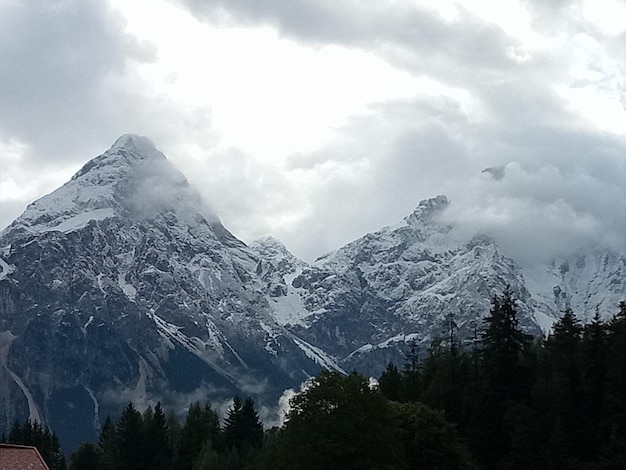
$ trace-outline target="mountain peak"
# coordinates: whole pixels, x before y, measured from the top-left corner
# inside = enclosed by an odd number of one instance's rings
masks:
[[[132,134],[124,134],[116,140],[112,146],[103,154],[88,161],[71,179],[76,180],[95,170],[102,172],[105,167],[108,174],[113,168],[117,174],[124,168],[127,169],[137,162],[146,161],[163,161],[167,160],[164,154],[158,150],[151,140],[145,137]]]
[[[125,156],[133,156],[141,159],[152,158],[165,158],[165,156],[159,151],[151,140],[146,137],[133,134],[124,134],[118,138],[112,146],[106,153],[110,155],[113,154],[121,154]]]
[[[266,235],[255,240],[248,246],[264,258],[286,258],[299,261],[288,249],[281,241],[270,235]]]
[[[198,219],[197,215],[215,225],[220,221],[202,202],[197,192],[190,187],[184,175],[173,166],[148,138],[131,134],[125,134],[118,138],[108,150],[89,161],[62,187],[30,204],[25,211],[7,230],[17,229],[35,233],[51,231],[71,231],[84,226],[92,220],[102,220],[116,215],[132,213],[134,218],[150,216],[169,210],[174,210],[188,219]]]
[[[445,195],[438,195],[438,196],[420,201],[417,207],[409,216],[405,217],[406,223],[415,228],[420,228],[426,226],[432,225],[432,217],[436,214],[446,209],[449,205],[449,201]]]

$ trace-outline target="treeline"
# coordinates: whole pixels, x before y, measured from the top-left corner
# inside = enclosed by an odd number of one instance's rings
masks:
[[[15,422],[9,432],[8,436],[3,434],[0,438],[0,443],[18,444],[36,447],[50,469],[51,470],[66,470],[66,462],[65,457],[60,450],[58,437],[47,428],[36,421],[28,420],[24,423]]]
[[[452,317],[447,323],[447,332],[420,355],[416,345],[410,348],[401,367],[390,364],[377,381],[370,380],[355,372],[345,375],[325,370],[307,382],[305,389],[290,400],[290,410],[282,427],[264,430],[252,399],[235,399],[223,422],[208,403],[193,403],[182,421],[165,413],[159,404],[140,413],[130,402],[116,422],[107,417],[97,443],[83,443],[70,458],[70,470],[123,470],[128,469],[221,470],[320,470],[507,469],[609,470],[626,468],[626,303],[621,303],[615,317],[603,323],[597,313],[592,322],[582,325],[571,311],[566,311],[547,338],[531,338],[519,328],[514,297],[508,291],[492,300],[492,307],[474,341],[460,342]]]
[[[242,469],[257,458],[264,440],[264,430],[252,399],[248,398],[243,401],[235,397],[222,426],[218,415],[209,404],[197,402],[191,405],[182,424],[173,416],[166,416],[159,402],[153,409],[149,406],[142,414],[129,402],[116,424],[108,417],[101,429],[98,443],[83,443],[70,457],[70,470],[189,470],[212,469]]]
[[[444,338],[433,343],[422,362],[417,360],[414,350],[401,370],[391,364],[379,379],[381,391],[389,399],[402,403],[422,403],[445,412],[446,419],[453,423],[482,468],[489,469],[625,469],[626,462],[626,303],[622,302],[616,315],[608,322],[602,322],[597,312],[590,324],[582,325],[571,310],[567,310],[546,339],[534,339],[524,334],[518,326],[515,302],[510,293],[505,291],[504,296],[493,298],[491,312],[484,321],[482,333],[472,345],[461,347],[455,335],[454,324],[451,320]]]
[[[363,376],[355,372],[346,376],[337,372],[324,371],[308,382],[306,390],[291,399],[291,408],[285,426],[264,431],[253,401],[248,397],[244,402],[236,398],[221,427],[216,413],[209,404],[196,403],[191,406],[183,423],[165,415],[159,404],[141,414],[130,402],[116,423],[109,419],[103,424],[98,443],[83,443],[70,458],[70,470],[141,470],[145,469],[210,470],[355,469],[410,469],[437,468],[476,469],[473,457],[442,413],[419,403],[396,403],[389,400]]]

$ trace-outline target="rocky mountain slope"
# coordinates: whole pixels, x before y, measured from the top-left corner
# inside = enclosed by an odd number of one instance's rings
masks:
[[[104,154],[87,163],[67,184],[32,204],[0,236],[2,271],[0,278],[0,342],[1,357],[0,428],[7,428],[17,416],[44,419],[63,437],[80,432],[82,440],[92,436],[99,420],[131,399],[140,405],[158,400],[181,407],[196,399],[224,400],[242,392],[259,398],[279,395],[284,388],[300,382],[323,366],[334,367],[303,340],[296,337],[271,317],[264,286],[256,274],[260,261],[257,255],[223,227],[216,215],[207,210],[186,180],[146,138],[124,135]]]
[[[441,219],[449,203],[445,195],[425,200],[399,224],[369,234],[310,264],[297,259],[278,241],[268,236],[247,246],[229,232],[164,156],[145,138],[129,135],[119,138],[110,150],[88,162],[66,185],[33,203],[0,237],[0,429],[28,416],[48,422],[68,446],[93,437],[100,420],[110,412],[116,412],[130,399],[140,407],[158,400],[179,410],[195,399],[225,400],[238,393],[252,396],[262,403],[272,404],[286,387],[293,387],[322,367],[378,374],[390,360],[401,363],[408,343],[416,343],[422,351],[453,324],[457,335],[471,340],[490,306],[490,298],[510,286],[517,298],[521,322],[527,331],[540,335],[568,305],[588,319],[597,307],[606,314],[615,312],[618,301],[626,297],[626,259],[608,251],[592,251],[546,265],[519,268],[488,237],[478,235],[462,242],[450,238],[452,226]]]
[[[435,337],[446,337],[451,327],[459,338],[470,342],[481,325],[481,318],[489,311],[491,298],[502,293],[508,286],[515,294],[522,327],[533,335],[544,334],[568,306],[585,319],[591,319],[597,307],[605,317],[616,313],[618,302],[626,297],[626,258],[613,252],[596,250],[577,254],[573,259],[555,260],[549,264],[521,268],[503,254],[489,237],[477,235],[462,244],[450,237],[452,226],[440,220],[449,203],[445,195],[420,202],[417,208],[398,225],[370,233],[305,267],[292,265],[283,271],[284,287],[273,300],[275,318],[298,335],[333,355],[345,370],[355,369],[376,374],[390,361],[401,361],[408,343],[416,343],[423,352]],[[282,258],[264,258],[278,266]]]

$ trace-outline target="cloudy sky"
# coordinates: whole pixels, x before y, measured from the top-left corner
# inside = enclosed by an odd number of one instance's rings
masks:
[[[0,0],[0,227],[4,227],[22,212],[26,204],[58,187],[91,158],[105,151],[121,133],[147,135],[188,178],[234,234],[248,242],[268,233],[282,240],[294,253],[308,261],[365,233],[400,221],[422,199],[445,193],[451,201],[449,215],[464,234],[482,230],[494,236],[512,256],[524,261],[595,243],[607,244],[626,252],[626,115],[625,111],[626,3],[618,0],[460,0]]]

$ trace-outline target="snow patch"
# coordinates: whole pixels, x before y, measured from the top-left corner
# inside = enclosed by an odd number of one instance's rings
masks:
[[[0,362],[5,370],[12,378],[21,390],[27,400],[29,411],[29,419],[34,422],[35,421],[43,423],[37,404],[32,395],[27,387],[18,375],[8,368],[7,363],[8,352],[11,344],[17,337],[9,331],[0,332]]]
[[[296,344],[305,354],[309,358],[321,366],[328,369],[337,371],[345,374],[346,373],[330,356],[320,349],[299,338],[294,335],[292,338]]]
[[[1,258],[0,259],[0,281],[7,278],[7,277],[15,271],[15,267],[14,266],[7,263]]]
[[[130,284],[126,280],[126,273],[119,272],[117,280],[120,287],[123,292],[130,301],[135,302],[137,293],[135,288]]]
[[[88,320],[84,325],[82,328],[83,334],[86,335],[86,331],[89,326],[90,326],[94,319],[94,318],[91,314]]]
[[[545,335],[549,334],[553,326],[557,319],[554,318],[538,310],[534,312],[534,316],[535,320]]]
[[[95,429],[100,429],[101,425],[99,417],[99,404],[97,400],[93,391],[89,388],[85,386],[83,388],[86,390],[92,400],[94,404],[94,422],[93,424]]]
[[[412,333],[410,334],[399,334],[389,338],[384,341],[379,343],[375,345],[368,343],[358,348],[348,355],[344,360],[349,360],[362,354],[366,354],[379,349],[386,349],[391,347],[399,343],[408,343],[419,340],[420,336],[418,333]]]
[[[85,227],[89,222],[102,220],[114,216],[114,212],[112,208],[103,208],[81,213],[64,220],[56,225],[43,227],[40,231],[43,232],[58,231],[68,233]],[[56,223],[61,219],[55,219]],[[31,227],[31,229],[35,229],[35,227]]]

